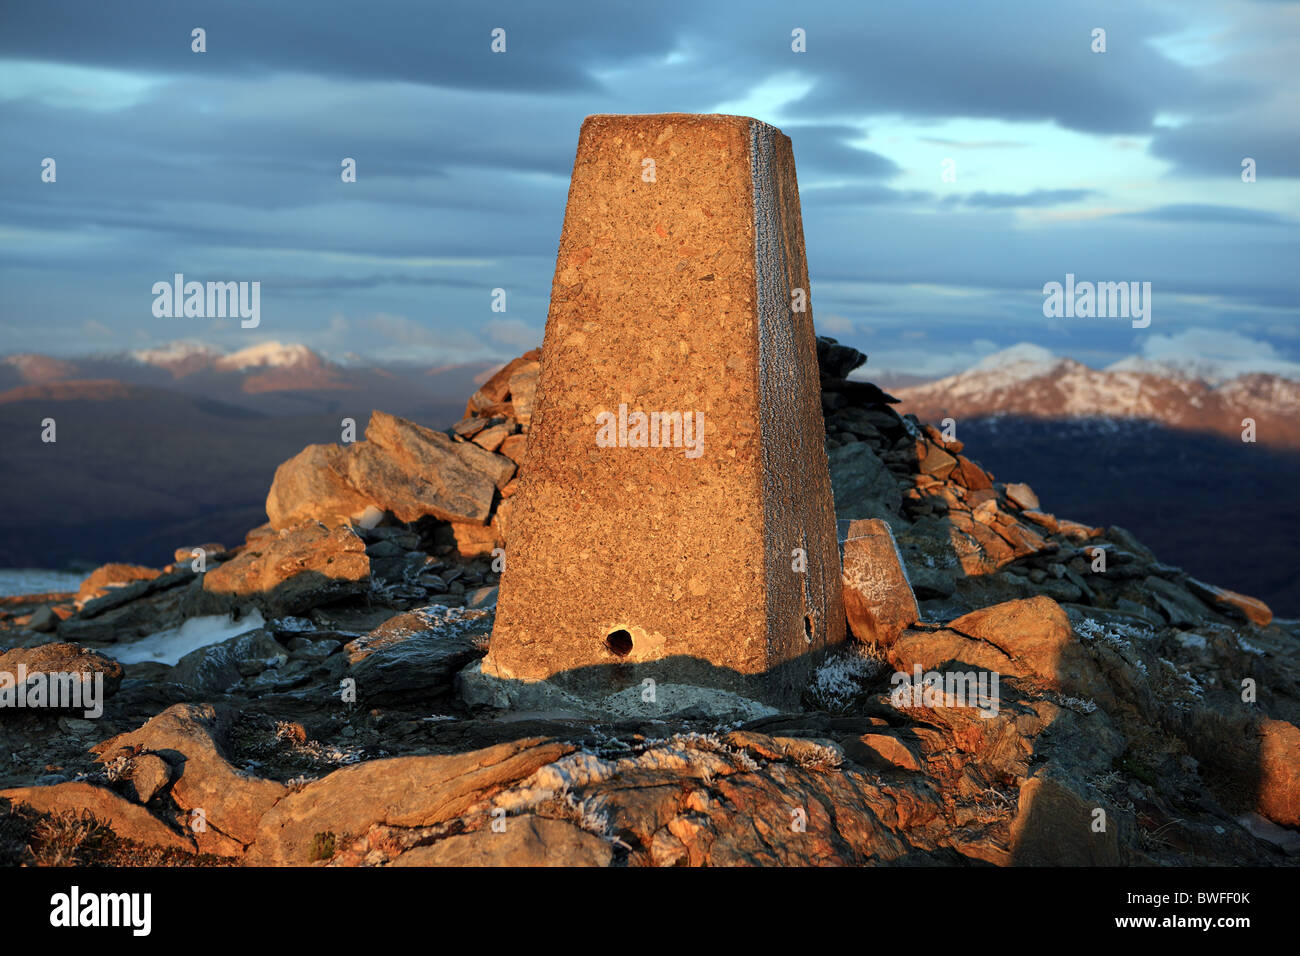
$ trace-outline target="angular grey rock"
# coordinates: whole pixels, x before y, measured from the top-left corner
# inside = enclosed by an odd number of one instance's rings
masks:
[[[183,657],[170,671],[169,679],[201,693],[224,693],[240,683],[244,676],[239,665],[249,661],[263,661],[269,666],[277,666],[286,662],[289,656],[285,648],[266,630],[260,628],[219,643],[196,649]]]
[[[866,442],[858,442],[831,450],[828,454],[830,474],[836,515],[839,519],[872,518],[897,519],[902,506],[902,497],[896,478]]]

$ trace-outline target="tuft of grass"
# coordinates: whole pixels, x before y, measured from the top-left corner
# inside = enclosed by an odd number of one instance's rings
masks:
[[[46,815],[35,823],[31,831],[29,847],[36,866],[71,866],[86,865],[100,859],[111,850],[116,841],[111,829],[87,811],[63,811]]]
[[[316,833],[313,837],[309,853],[309,859],[313,861],[323,861],[331,859],[335,855],[337,839],[335,833],[328,831]]]

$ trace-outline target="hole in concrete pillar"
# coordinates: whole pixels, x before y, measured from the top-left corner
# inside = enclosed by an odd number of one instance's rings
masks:
[[[806,642],[811,644],[813,639],[814,629],[814,624],[812,614],[806,614],[804,617],[804,629]]]
[[[614,654],[621,657],[630,653],[633,647],[633,640],[631,634],[625,629],[616,629],[608,634],[605,640],[606,647]]]

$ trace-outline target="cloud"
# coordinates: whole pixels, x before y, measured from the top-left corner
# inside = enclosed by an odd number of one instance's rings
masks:
[[[832,336],[847,335],[857,332],[857,325],[854,321],[833,313],[828,315],[815,317],[814,321],[816,333]]]
[[[996,209],[1009,208],[1033,208],[1046,207],[1076,202],[1095,194],[1095,189],[1042,189],[1019,194],[1011,193],[996,193],[980,191],[957,197],[950,197],[949,201],[955,201],[967,206]]]
[[[1241,374],[1268,373],[1300,380],[1300,363],[1286,359],[1271,343],[1240,334],[1235,331],[1198,327],[1167,335],[1157,334],[1145,336],[1142,341],[1141,357],[1151,362],[1199,373],[1211,379],[1227,379]]]
[[[542,340],[542,331],[517,319],[501,319],[488,322],[485,330],[494,341],[513,346],[522,350],[527,350],[539,346]]]
[[[1268,226],[1297,225],[1294,221],[1273,212],[1225,205],[1201,204],[1170,204],[1139,212],[1121,214],[1127,217],[1161,222],[1182,223],[1192,222],[1259,225]]]

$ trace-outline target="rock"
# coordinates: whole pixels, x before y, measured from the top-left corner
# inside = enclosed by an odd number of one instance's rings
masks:
[[[57,629],[59,619],[49,605],[41,605],[29,618],[26,625],[27,629],[40,633],[47,633]]]
[[[817,357],[820,370],[828,377],[836,379],[846,379],[850,373],[867,361],[867,356],[859,351],[825,336],[816,336]]]
[[[917,441],[917,449],[920,472],[940,480],[946,479],[957,468],[958,462],[956,458],[938,446],[930,443]]]
[[[485,429],[473,437],[473,443],[490,452],[496,452],[512,431],[512,426],[502,424]]]
[[[506,438],[499,449],[499,453],[518,464],[522,464],[525,458],[527,442],[527,434],[516,434]]]
[[[1170,581],[1152,575],[1143,579],[1143,587],[1154,600],[1170,624],[1177,626],[1192,626],[1204,619],[1212,616],[1206,607],[1189,592]]]
[[[172,587],[153,594],[137,594],[135,598],[105,612],[88,615],[83,613],[71,615],[59,624],[58,634],[64,641],[87,642],[125,642],[180,625],[186,617],[185,609],[197,586],[195,577],[188,567],[182,571],[191,586],[186,588]]]
[[[473,608],[488,608],[496,606],[500,586],[491,586],[476,589],[468,594],[466,600],[466,607]]]
[[[281,530],[275,537],[260,540],[256,546],[251,545],[235,558],[206,573],[202,586],[206,600],[199,605],[204,610],[223,611],[250,601],[274,617],[293,615],[346,596],[365,593],[368,589],[370,568],[363,540],[349,527],[328,529],[318,524],[304,524]]]
[[[657,682],[653,699],[646,699],[644,686],[634,684],[620,691],[601,697],[577,696],[552,681],[505,679],[484,670],[482,661],[474,661],[461,670],[456,679],[457,691],[463,703],[472,710],[489,709],[538,714],[567,719],[581,718],[611,721],[625,720],[706,719],[717,721],[750,720],[777,713],[771,706],[727,690],[668,682]]]
[[[348,675],[356,680],[358,699],[367,705],[388,704],[405,700],[425,702],[453,688],[455,675],[469,663],[485,652],[487,635],[491,627],[491,616],[485,612],[431,607],[397,615],[364,636],[345,645],[349,660]]]
[[[540,373],[540,361],[528,361],[517,368],[509,377],[509,390],[511,403],[516,420],[525,428],[530,427],[535,401],[535,395]]]
[[[488,555],[503,542],[495,527],[461,522],[452,522],[450,526],[454,538],[456,553],[463,558],[481,557]]]
[[[457,818],[493,790],[520,780],[575,749],[570,745],[541,738],[528,738],[466,753],[377,760],[340,769],[281,798],[262,818],[256,839],[245,860],[252,865],[302,865],[312,862],[313,841],[317,834],[359,835],[375,824],[404,827],[429,827]]]
[[[77,616],[83,620],[88,619],[136,602],[142,598],[189,583],[196,575],[189,567],[183,567],[146,579],[139,579],[123,585],[107,589],[105,593],[82,603]]]
[[[507,408],[506,401],[511,392],[511,380],[515,373],[540,360],[541,349],[533,349],[502,367],[469,399],[466,409],[466,416],[478,415],[491,416],[505,413],[513,410]]]
[[[0,654],[0,674],[9,675],[9,681],[0,681],[0,694],[8,695],[17,694],[16,684],[21,667],[26,671],[29,694],[34,683],[40,683],[47,702],[51,700],[50,678],[76,674],[83,682],[89,674],[91,682],[102,679],[103,698],[99,700],[99,704],[118,691],[124,676],[124,670],[121,664],[94,651],[72,643],[47,643],[36,647],[12,649]],[[80,694],[81,702],[74,710],[87,710],[85,691],[94,688],[85,688]],[[9,708],[0,708],[1,716]]]
[[[911,672],[917,664],[924,671],[938,670],[951,661],[1011,676],[1035,678],[1065,693],[1110,704],[1114,698],[1090,655],[1075,636],[1065,611],[1054,601],[1043,596],[1030,599],[1010,601],[964,615],[942,629],[931,631],[907,630],[889,650],[889,657],[899,671]]]
[[[143,754],[133,760],[128,783],[128,796],[140,804],[147,804],[153,797],[171,782],[171,770],[167,763],[156,754]]]
[[[180,547],[174,550],[173,557],[176,564],[191,564],[195,559],[194,551],[202,551],[205,561],[224,555],[227,549],[220,542],[206,542],[206,543]]]
[[[900,633],[920,618],[920,612],[889,525],[881,519],[860,519],[852,522],[843,544],[843,586],[844,604],[850,629],[859,641],[884,647],[891,645]]]
[[[188,813],[201,809],[208,827],[245,847],[254,838],[262,816],[286,795],[287,789],[281,783],[252,776],[236,769],[228,761],[225,751],[234,716],[232,711],[210,705],[177,704],[160,713],[135,731],[109,739],[91,748],[105,763],[124,751],[153,753],[167,761],[173,778],[170,795],[179,807]]]
[[[99,567],[83,580],[78,590],[77,599],[80,604],[108,593],[113,587],[141,580],[150,580],[159,576],[161,572],[156,569],[135,565],[116,563],[111,563]]]
[[[1211,607],[1232,617],[1248,621],[1258,627],[1267,627],[1273,619],[1272,611],[1263,601],[1223,588],[1208,584],[1192,578],[1187,578],[1188,590]]]
[[[220,694],[228,691],[241,682],[244,676],[272,667],[284,664],[290,657],[268,630],[259,628],[218,643],[199,648],[183,656],[169,673],[168,679],[190,688],[200,694]],[[250,662],[257,662],[260,666],[254,669],[245,667]]]
[[[911,771],[920,771],[921,763],[914,749],[901,741],[895,735],[880,733],[868,733],[861,736],[847,748],[847,756],[863,765],[889,767]]]
[[[509,480],[517,467],[512,461],[469,442],[455,442],[446,435],[375,410],[366,431],[366,441],[355,446],[349,462],[350,483],[373,502],[402,521],[411,522],[427,516],[449,521],[457,520],[485,524],[489,518],[495,491]]]
[[[965,456],[957,455],[958,464],[950,476],[953,481],[970,490],[978,490],[991,489],[993,486],[991,478],[977,465]]]
[[[51,786],[27,787],[0,791],[0,798],[31,807],[40,812],[52,814],[89,814],[107,826],[120,838],[140,844],[193,852],[194,844],[185,836],[174,831],[144,808],[127,800],[108,789],[83,782],[66,782]]]
[[[1022,483],[1013,483],[1005,485],[1006,498],[1023,511],[1038,511],[1040,507],[1039,499],[1028,484]]]
[[[1258,781],[1256,791],[1259,812],[1273,822],[1284,826],[1293,827],[1300,825],[1300,728],[1282,720],[1266,719],[1259,724]]]
[[[902,507],[902,496],[894,476],[866,442],[860,442],[830,450],[828,454],[831,481],[836,515],[842,519],[881,517],[887,520],[898,515]]]
[[[471,439],[490,424],[491,419],[478,416],[469,416],[452,426],[453,432],[463,438]]]
[[[1122,863],[1119,851],[1116,822],[1109,819],[1103,832],[1094,830],[1094,811],[1100,808],[1113,815],[1115,809],[1100,807],[1097,803],[1085,799],[1071,788],[1053,777],[1040,772],[1020,788],[1018,813],[1010,829],[1011,859],[1015,865],[1034,866],[1112,866]]]
[[[467,834],[447,837],[429,846],[418,847],[403,854],[392,864],[399,867],[424,866],[482,867],[489,866],[526,867],[587,866],[604,867],[610,865],[613,855],[612,847],[608,842],[568,822],[527,814],[517,818],[505,818],[505,832],[495,832],[489,827]]]
[[[266,510],[272,526],[278,530],[311,520],[334,526],[358,519],[372,502],[352,485],[349,479],[349,459],[357,445],[343,447],[333,444],[317,444],[308,446],[277,468],[266,501]]]
[[[1117,526],[1111,526],[1106,529],[1106,537],[1124,550],[1139,557],[1143,561],[1150,563],[1156,562],[1156,556],[1133,535],[1124,528]]]

